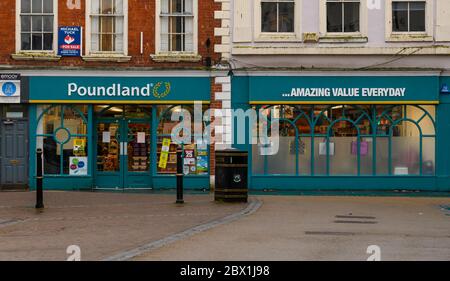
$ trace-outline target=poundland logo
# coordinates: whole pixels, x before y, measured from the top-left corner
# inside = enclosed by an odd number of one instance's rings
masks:
[[[123,86],[119,83],[115,83],[108,86],[80,86],[76,83],[69,83],[67,92],[69,96],[77,95],[81,97],[150,97],[152,96],[160,100],[170,94],[171,88],[171,84],[168,82],[157,82],[157,84],[149,83],[144,86],[140,87],[136,86]]]

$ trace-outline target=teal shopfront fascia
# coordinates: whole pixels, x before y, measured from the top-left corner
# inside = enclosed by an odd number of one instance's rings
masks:
[[[450,191],[450,94],[445,91],[445,85],[450,85],[450,77],[442,76],[438,73],[426,73],[422,75],[406,74],[373,74],[339,75],[328,73],[309,75],[293,73],[270,73],[259,72],[251,74],[236,74],[232,80],[232,109],[254,109],[259,112],[257,125],[250,126],[247,114],[247,132],[244,144],[237,125],[243,122],[234,118],[233,126],[235,148],[249,151],[249,187],[254,190],[393,190]],[[279,120],[278,145],[251,142],[252,136],[257,136],[258,126]],[[241,145],[237,138],[241,136]]]
[[[190,158],[185,161],[185,189],[208,189],[210,180],[209,167],[209,144],[206,119],[201,119],[202,132],[200,137],[193,128],[198,120],[193,119],[194,103],[201,102],[202,114],[207,113],[210,101],[210,75],[200,75],[191,77],[183,76],[178,77],[157,76],[153,77],[105,76],[28,76],[27,81],[29,90],[30,142],[30,165],[29,173],[30,187],[35,189],[36,164],[36,149],[43,148],[44,189],[74,190],[107,189],[119,190],[132,189],[163,189],[176,187],[176,150],[177,144],[172,141],[171,135],[172,129],[181,124],[181,119],[172,120],[173,112],[178,116],[189,113],[192,117],[191,144],[186,138],[183,147],[185,156]],[[204,141],[201,145],[194,141],[201,137]]]

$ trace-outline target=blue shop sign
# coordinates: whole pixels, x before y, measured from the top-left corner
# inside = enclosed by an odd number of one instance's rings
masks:
[[[324,103],[340,103],[344,102],[349,103],[438,103],[439,99],[439,76],[251,76],[248,83],[250,103],[278,103],[291,104]],[[239,80],[243,77],[237,77]]]
[[[81,26],[63,26],[59,27],[58,38],[58,55],[63,56],[81,56]]]
[[[210,100],[210,81],[209,77],[114,77],[95,77],[91,76],[87,77],[43,77],[33,76],[29,78],[29,95],[30,103],[135,103],[192,103],[195,101],[201,101],[205,102]]]

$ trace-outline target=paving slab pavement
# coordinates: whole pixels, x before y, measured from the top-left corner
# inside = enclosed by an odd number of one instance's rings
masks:
[[[367,253],[368,247],[375,244],[380,250],[380,260],[450,260],[450,197],[428,198],[386,197],[345,197],[257,196],[263,203],[261,208],[251,215],[231,223],[217,227],[186,239],[140,255],[135,260],[268,260],[367,260],[374,252]]]
[[[247,204],[227,204],[214,202],[212,194],[185,195],[185,205],[175,205],[175,194],[120,193],[102,192],[77,192],[45,191],[44,196],[45,208],[43,212],[39,212],[34,209],[35,199],[35,192],[0,192],[0,260],[66,260],[68,256],[66,250],[69,245],[77,245],[81,248],[81,260],[99,260],[188,229],[192,227],[210,222],[240,211],[246,208]]]

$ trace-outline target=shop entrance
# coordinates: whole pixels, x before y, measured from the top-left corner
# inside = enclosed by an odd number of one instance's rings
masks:
[[[113,107],[108,107],[107,111],[113,111],[112,115],[102,115],[97,118],[95,132],[96,130],[96,168],[95,187],[99,189],[147,189],[152,187],[151,178],[150,147],[151,137],[150,138],[151,124],[150,115],[142,111],[134,112],[126,111],[128,109],[124,106],[115,106]],[[115,111],[120,114],[114,114]]]
[[[28,126],[28,122],[26,118],[26,108],[19,105],[11,105],[3,108],[3,113],[0,107],[0,189],[20,189],[28,187]]]

